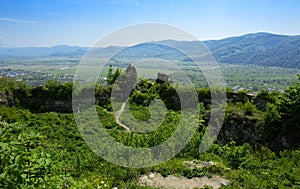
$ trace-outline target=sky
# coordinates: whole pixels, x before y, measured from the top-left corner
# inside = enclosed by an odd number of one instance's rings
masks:
[[[25,0],[0,0],[0,41],[1,47],[35,47],[61,45],[84,46],[90,47],[103,37],[120,28],[140,23],[159,23],[171,25],[182,29],[197,37],[197,39],[202,40],[220,39],[232,36],[237,36],[249,33],[262,32],[291,35],[300,35],[300,0]]]

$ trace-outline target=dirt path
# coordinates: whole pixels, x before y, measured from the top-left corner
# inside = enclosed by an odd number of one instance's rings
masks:
[[[118,124],[124,128],[125,128],[127,132],[131,132],[130,131],[129,127],[128,127],[122,123],[121,122],[119,118],[120,118],[120,117],[123,113],[125,109],[126,103],[128,101],[125,101],[121,106],[120,110],[116,112],[118,113],[115,114],[115,119],[117,124]]]

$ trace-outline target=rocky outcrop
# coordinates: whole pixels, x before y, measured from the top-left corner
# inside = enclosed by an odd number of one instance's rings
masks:
[[[224,122],[219,134],[217,138],[217,142],[222,144],[226,144],[230,142],[230,141],[234,141],[238,144],[249,143],[252,145],[257,146],[263,146],[261,138],[262,127],[259,123],[259,121],[255,116],[251,116],[243,115],[239,113],[235,112],[232,112],[228,114],[230,115],[225,116]]]

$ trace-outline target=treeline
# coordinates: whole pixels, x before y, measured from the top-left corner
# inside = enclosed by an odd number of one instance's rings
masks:
[[[261,91],[257,95],[251,94],[246,91],[234,92],[229,89],[226,90],[227,100],[227,107],[226,114],[222,129],[218,137],[218,142],[223,143],[227,143],[232,140],[236,141],[238,144],[249,143],[258,147],[266,145],[273,150],[279,150],[296,147],[300,144],[300,138],[298,137],[300,133],[300,83],[294,83],[286,89],[284,93]],[[30,87],[22,82],[18,82],[4,76],[0,81],[0,103],[6,106],[14,106],[26,109],[34,113],[50,112],[69,113],[73,112],[72,107],[72,83],[66,83],[62,84],[57,81],[49,81],[46,85],[34,87]],[[159,99],[163,100],[167,108],[176,111],[180,110],[181,105],[178,94],[176,92],[176,85],[171,85],[166,82],[158,80],[154,81],[143,79],[139,81],[130,95],[129,102],[137,106],[148,106],[155,99]],[[83,88],[79,93],[87,93],[95,89],[96,104],[110,111],[111,109],[111,98],[112,86],[118,75],[123,73],[118,69],[113,73],[111,69],[110,71],[106,86],[97,85],[93,89],[89,88]],[[202,108],[203,118],[206,124],[208,122],[210,114],[210,101],[211,96],[209,88],[198,88],[196,91]],[[185,91],[181,87],[180,91]]]
[[[49,80],[45,85],[35,86],[30,86],[21,81],[15,81],[14,79],[3,76],[0,80],[0,104],[8,106],[16,106],[24,108],[36,113],[41,112],[52,112],[69,113],[73,112],[72,107],[72,98],[73,82],[60,83],[58,80]],[[174,110],[180,110],[180,102],[179,97],[175,90],[185,91],[184,87],[176,88],[176,89],[171,85],[162,81],[153,81],[145,79],[141,79],[137,84],[131,93],[130,102],[136,103],[138,105],[149,105],[151,101],[157,98],[163,99],[168,107]],[[109,108],[110,99],[113,85],[108,83],[115,83],[107,80],[108,84],[103,86],[97,84],[93,87],[84,87],[73,94],[82,93],[88,93],[94,90],[95,94],[96,104],[105,108]],[[236,92],[228,89],[226,90],[228,102],[240,102],[253,101],[254,99],[253,95],[249,95],[246,91]],[[195,90],[198,96],[199,102],[203,102],[206,107],[209,107],[211,96],[209,88],[196,88]]]

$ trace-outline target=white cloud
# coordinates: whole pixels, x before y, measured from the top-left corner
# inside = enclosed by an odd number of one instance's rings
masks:
[[[3,21],[14,22],[28,24],[33,24],[37,22],[35,21],[27,20],[23,20],[10,18],[6,18],[0,17],[0,21]]]

